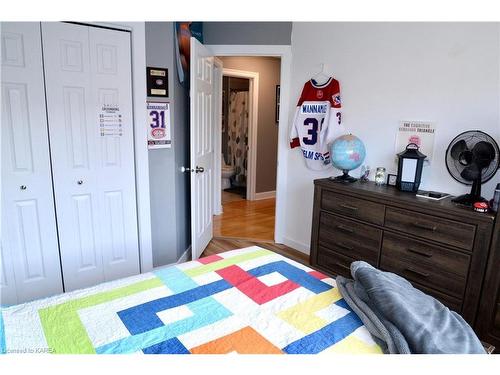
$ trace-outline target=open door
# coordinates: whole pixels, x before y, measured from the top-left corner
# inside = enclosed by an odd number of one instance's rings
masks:
[[[190,116],[191,120],[190,127],[190,168],[185,170],[191,171],[191,223],[192,259],[198,259],[212,238],[213,234],[213,215],[214,209],[213,204],[215,165],[214,145],[215,119],[221,93],[215,91],[220,90],[220,85],[216,84],[214,70],[214,57],[211,52],[196,39],[191,37],[190,66]]]

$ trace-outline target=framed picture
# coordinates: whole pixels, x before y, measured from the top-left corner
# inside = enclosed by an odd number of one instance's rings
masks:
[[[279,117],[280,101],[280,85],[276,85],[276,100],[275,117],[275,121],[278,125],[279,121]]]
[[[152,97],[168,97],[168,69],[165,68],[147,67],[147,96]]]
[[[393,174],[388,174],[387,181],[387,185],[394,186],[396,185],[397,175]]]

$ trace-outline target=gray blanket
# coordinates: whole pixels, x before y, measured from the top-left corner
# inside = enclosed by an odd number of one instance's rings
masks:
[[[472,354],[485,353],[483,346],[471,328],[458,313],[450,310],[434,298],[416,289],[405,279],[395,274],[381,271],[362,261],[358,261],[351,264],[351,273],[354,280],[347,279],[340,276],[336,279],[337,285],[341,294],[351,308],[355,311],[376,341],[386,353],[467,353]]]

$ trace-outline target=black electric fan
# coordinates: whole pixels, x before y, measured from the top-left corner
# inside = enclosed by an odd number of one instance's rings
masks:
[[[472,186],[470,194],[465,194],[451,200],[456,203],[471,206],[476,202],[486,201],[481,195],[481,185],[491,179],[495,174],[500,166],[500,150],[496,141],[490,135],[478,130],[464,132],[460,134],[452,140],[446,151],[446,165],[449,172],[454,179],[461,183]]]

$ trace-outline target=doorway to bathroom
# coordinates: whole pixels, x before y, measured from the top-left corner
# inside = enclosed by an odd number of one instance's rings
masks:
[[[230,57],[219,57],[223,64],[221,127],[220,137],[221,153],[221,173],[220,210],[219,215],[214,216],[214,237],[250,239],[264,241],[273,241],[275,224],[275,199],[277,168],[277,157],[281,59],[276,57],[247,56],[243,57],[232,56]]]
[[[222,96],[222,137],[221,141],[222,155],[221,163],[222,167],[221,178],[221,184],[222,194],[221,201],[223,205],[228,202],[242,200],[247,198],[247,188],[250,188],[250,184],[247,184],[248,168],[248,138],[250,114],[250,79],[241,76],[249,76],[254,73],[241,71],[235,72],[240,76],[229,76],[230,72],[226,70],[225,75],[223,75]],[[253,106],[258,103],[252,103]]]

